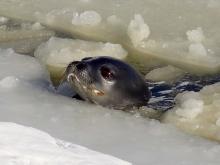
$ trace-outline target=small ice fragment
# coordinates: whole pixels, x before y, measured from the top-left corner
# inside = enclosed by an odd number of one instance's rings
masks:
[[[148,38],[150,34],[150,30],[149,27],[144,21],[143,17],[139,14],[135,14],[134,19],[130,21],[130,24],[129,24],[127,32],[129,37],[131,40],[132,44],[136,47],[140,45],[141,45],[142,42]]]
[[[202,43],[192,43],[194,44],[190,44],[189,49],[189,51],[190,55],[197,56],[207,56],[207,51],[205,47],[204,47]]]
[[[86,11],[82,13],[81,14],[77,13],[74,12],[72,22],[73,25],[80,25],[84,26],[82,25],[96,26],[100,23],[102,19],[100,15],[100,14],[95,11]]]
[[[199,27],[196,29],[187,31],[186,33],[187,37],[190,42],[201,43],[205,38],[204,33],[203,35],[203,31],[201,27]]]
[[[34,23],[32,26],[32,30],[41,30],[45,28],[38,22]]]
[[[7,76],[9,77],[6,77],[1,80],[0,81],[0,87],[5,88],[12,88],[16,86],[18,82],[18,78],[11,76]]]
[[[0,17],[0,25],[2,25],[6,24],[9,20],[8,18],[1,16]]]
[[[176,110],[176,114],[179,116],[189,119],[193,119],[199,115],[203,110],[203,108],[204,104],[202,100],[198,100],[193,98],[190,98],[186,100],[182,103],[181,107]]]

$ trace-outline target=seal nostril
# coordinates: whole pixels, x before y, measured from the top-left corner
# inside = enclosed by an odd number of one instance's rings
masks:
[[[78,70],[82,70],[86,68],[86,64],[81,62],[82,63],[78,63],[76,66],[76,67]]]

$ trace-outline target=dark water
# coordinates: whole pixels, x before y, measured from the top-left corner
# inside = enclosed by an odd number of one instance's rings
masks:
[[[215,84],[215,83],[220,82],[220,75],[212,76],[201,77],[197,76],[193,76],[188,74],[188,75],[185,76],[172,84],[167,84],[164,82],[152,82],[148,81],[149,87],[152,93],[152,95],[151,99],[148,104],[148,107],[150,107],[156,110],[165,111],[175,106],[175,99],[174,99],[177,94],[186,91],[193,91],[197,92],[201,90],[204,86]]]

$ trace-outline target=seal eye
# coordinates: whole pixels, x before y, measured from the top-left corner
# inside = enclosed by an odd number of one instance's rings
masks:
[[[114,79],[115,77],[114,72],[109,68],[105,66],[102,66],[100,69],[102,77],[105,79],[110,81]]]

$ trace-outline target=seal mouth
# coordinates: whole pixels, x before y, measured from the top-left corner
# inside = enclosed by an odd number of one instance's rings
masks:
[[[75,61],[71,63],[70,63],[67,68],[66,71],[66,79],[68,83],[72,84],[74,90],[83,98],[92,102],[94,102],[88,97],[88,93],[89,93],[94,96],[103,96],[104,94],[104,92],[100,90],[95,87],[94,82],[91,75],[89,74],[88,67],[83,61]]]

